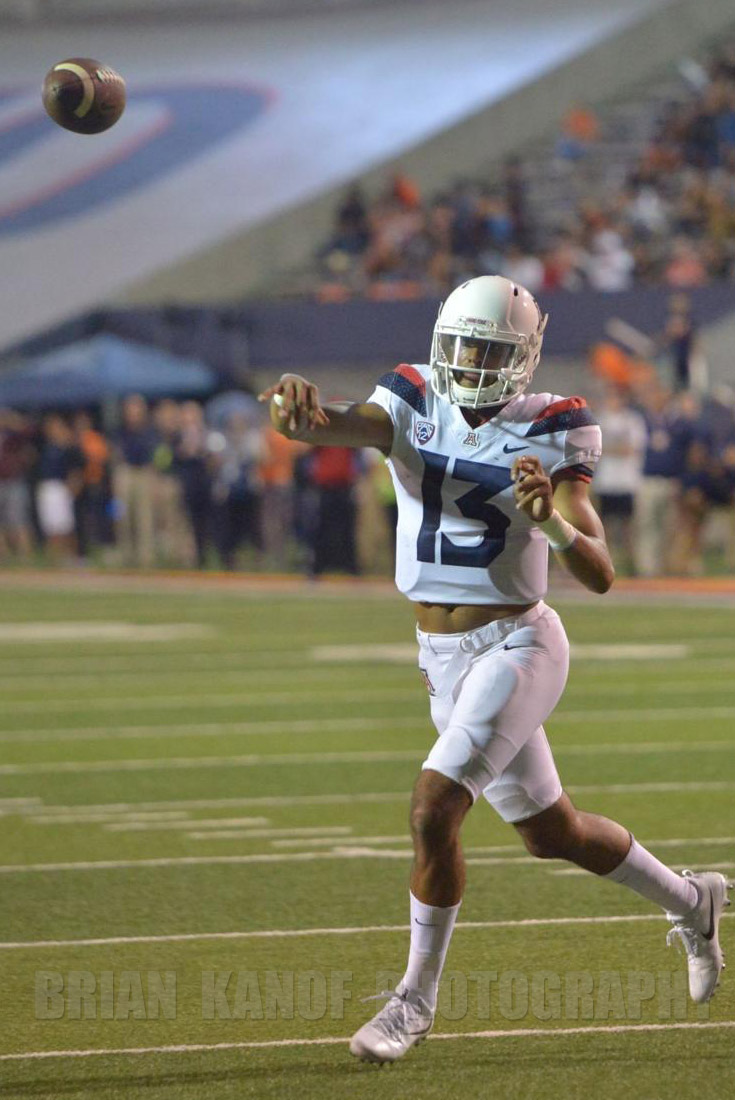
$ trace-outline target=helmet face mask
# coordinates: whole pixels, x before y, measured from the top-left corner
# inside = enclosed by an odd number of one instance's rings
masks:
[[[441,308],[434,331],[430,363],[432,373],[431,382],[434,392],[454,404],[475,409],[490,406],[502,406],[526,389],[538,362],[547,317],[542,315],[533,297],[523,288],[500,276],[484,276],[470,281],[453,291]]]

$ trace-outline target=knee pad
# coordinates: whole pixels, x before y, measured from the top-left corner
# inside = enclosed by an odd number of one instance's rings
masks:
[[[423,764],[421,769],[431,769],[464,786],[475,801],[484,788],[495,778],[483,753],[463,727],[450,727],[434,744],[428,756]]]

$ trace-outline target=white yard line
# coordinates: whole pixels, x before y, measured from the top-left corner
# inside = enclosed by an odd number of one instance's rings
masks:
[[[348,752],[269,754],[253,754],[238,756],[189,757],[169,757],[98,761],[61,761],[26,764],[0,764],[0,775],[23,775],[65,772],[80,773],[114,773],[145,771],[220,768],[275,766],[298,764],[369,763],[420,760],[425,754],[425,750],[367,750]]]
[[[71,699],[57,696],[52,699],[10,700],[3,701],[3,713],[32,713],[43,712],[58,713],[66,711],[77,712],[114,710],[115,711],[192,709],[196,707],[221,708],[232,706],[268,706],[313,703],[312,693],[305,692],[247,691],[249,692],[205,694],[194,692],[190,694],[111,697],[94,698],[84,697]],[[398,702],[420,698],[419,685],[413,688],[355,691],[335,691],[324,693],[324,698],[329,700],[358,703],[376,701]]]
[[[644,839],[640,841],[647,847],[679,847],[722,846],[735,845],[735,837],[695,837],[687,838]],[[480,846],[464,846],[464,855],[517,855],[523,851],[522,845],[516,844],[508,845]],[[334,843],[328,838],[315,837],[302,839],[273,839],[272,848],[317,847],[327,846]],[[410,842],[409,834],[401,834],[392,836],[351,836],[350,845],[363,844],[367,845]],[[189,825],[197,825],[197,821],[190,821]]]
[[[112,697],[71,699],[4,701],[2,710],[6,713],[51,713],[72,712],[194,709],[282,705],[293,704],[302,706],[314,701],[297,693],[249,693],[204,695],[131,697],[121,699]],[[629,720],[639,722],[666,720],[678,718],[693,719],[702,716],[729,718],[735,716],[735,706],[701,706],[692,707],[657,707],[573,709],[559,711],[553,717],[554,721],[600,722]],[[383,691],[337,692],[324,697],[330,701],[361,702],[396,702],[415,701],[421,698],[418,688]],[[289,719],[280,719],[270,724],[278,724],[285,729],[289,724]]]
[[[36,677],[44,683],[56,679],[65,684],[85,683],[94,688],[107,675],[117,682],[122,678],[136,684],[141,678],[177,678],[182,668],[191,673],[217,674],[255,678],[258,682],[272,680],[280,686],[284,680],[280,668],[247,668],[248,651],[230,649],[226,651],[211,650],[200,652],[188,650],[182,653],[159,650],[140,656],[129,653],[122,655],[109,654],[97,659],[93,655],[84,654],[71,658],[55,658],[29,651],[21,661],[0,656],[0,685],[5,686],[6,679],[23,684]],[[289,683],[300,681],[334,683],[334,669],[304,666],[289,673]]]
[[[653,721],[690,720],[698,723],[696,728],[700,728],[703,719],[730,718],[735,717],[735,706],[693,706],[688,707],[627,708],[621,709],[581,709],[562,711],[552,716],[551,721],[590,722],[629,721],[635,726]]]
[[[76,817],[81,819],[90,814],[122,814],[173,809],[192,810],[243,807],[257,807],[268,808],[325,805],[399,803],[409,804],[410,791],[403,790],[394,792],[347,792],[307,795],[246,796],[231,798],[203,799],[188,799],[124,803],[64,805],[42,806],[39,800],[27,805],[20,805],[4,812],[22,816],[44,814],[58,816],[59,820]],[[729,790],[735,787],[735,783],[725,782],[701,783],[680,783],[626,785],[622,793],[666,793],[670,791]],[[621,786],[569,787],[571,791],[620,792]]]
[[[158,830],[186,830],[194,828],[206,830],[201,835],[209,835],[209,830],[225,827],[237,827],[236,835],[249,839],[267,839],[283,837],[326,837],[324,843],[335,843],[333,837],[345,837],[353,831],[351,826],[284,827],[280,828],[242,828],[242,826],[255,826],[268,824],[265,819],[249,818],[229,818],[189,819],[184,821],[148,823],[144,821],[136,821],[108,824],[104,826],[106,831],[119,832]],[[332,840],[327,839],[331,834]]]
[[[372,859],[389,861],[410,859],[413,855],[412,848],[399,849],[370,848],[350,845],[347,837],[344,843],[337,845],[330,851],[279,852],[208,856],[162,857],[139,859],[101,860],[30,864],[12,864],[0,865],[0,874],[20,874],[37,873],[122,870],[226,864],[240,865],[302,863],[324,861],[343,861]],[[467,858],[467,864],[500,865],[524,864],[546,869],[546,864],[542,864],[533,856],[513,857]]]
[[[28,817],[28,822],[33,825],[54,826],[61,824],[103,824],[121,819],[120,811],[73,814],[54,816],[41,815]],[[185,810],[156,811],[138,812],[129,811],[124,814],[123,820],[133,822],[158,822],[178,820],[190,817]],[[267,819],[263,818],[253,819],[263,823],[267,824]]]
[[[340,763],[364,764],[405,761],[420,761],[426,754],[426,748],[398,750],[363,750],[357,751],[272,754],[258,754],[188,757],[158,757],[125,759],[68,761],[64,760],[0,765],[0,775],[23,775],[67,773],[106,773],[115,774],[127,772],[229,767],[234,768],[248,768]],[[603,791],[611,793],[645,790],[650,791],[700,789],[708,790],[729,789],[735,784],[726,781],[718,783],[704,783],[697,786],[691,783],[663,783],[598,785],[578,785],[567,788],[578,792]],[[665,753],[667,746],[662,742],[661,752]]]
[[[735,782],[727,781],[697,781],[687,782],[673,781],[671,782],[649,782],[625,784],[591,785],[572,784],[565,787],[569,792],[574,793],[640,794],[705,791],[712,792],[725,791],[735,789]]]
[[[411,848],[394,849],[353,845],[347,836],[343,842],[336,841],[332,851],[268,852],[224,855],[160,857],[139,859],[98,860],[27,864],[20,863],[0,865],[0,874],[20,874],[62,872],[120,870],[224,864],[229,865],[304,863],[320,861],[379,860],[408,860],[414,855]],[[488,857],[471,855],[466,859],[467,864],[487,866],[525,865],[548,869],[547,864],[532,856],[525,855],[514,857]],[[571,870],[557,873],[576,873],[576,869]],[[721,863],[716,866],[728,867],[728,863]]]
[[[609,695],[614,698],[623,695],[641,695],[647,697],[662,694],[667,695],[692,693],[710,695],[714,693],[735,693],[735,684],[719,678],[705,681],[700,677],[694,677],[690,679],[683,677],[676,680],[667,680],[653,679],[649,669],[646,669],[647,675],[645,683],[638,681],[611,684],[608,677],[608,682],[605,686],[599,681],[589,683],[586,676],[584,683],[575,684],[567,688],[563,697],[567,700],[574,699],[578,696],[596,698],[601,695]]]
[[[0,645],[39,644],[74,641],[81,642],[173,642],[215,637],[217,632],[212,625],[189,623],[143,624],[92,620],[93,621],[5,622],[0,623]]]
[[[282,688],[283,678],[282,670],[242,667],[242,658],[225,660],[225,655],[208,656],[208,660],[187,661],[188,654],[182,654],[170,668],[158,668],[126,662],[117,670],[102,664],[96,674],[80,675],[75,672],[78,666],[77,662],[68,665],[69,671],[56,671],[56,662],[48,662],[49,671],[44,674],[43,661],[37,661],[29,671],[18,668],[18,675],[6,675],[0,659],[0,690],[48,690],[49,686],[70,691],[87,688],[98,693],[101,688],[120,689],[128,685],[139,689],[143,683],[152,688],[157,680],[170,681],[180,693],[182,671],[186,671],[187,685],[191,677],[206,678],[207,686],[213,682],[235,683],[242,687],[253,681],[253,687],[268,691],[262,685],[272,681],[274,691]],[[334,672],[323,667],[289,671],[289,684],[303,684],[288,695],[300,696],[309,692],[313,684],[314,694],[331,695],[330,686],[334,685]],[[402,679],[408,674],[402,668],[397,674]],[[167,656],[158,652],[157,657]]]
[[[365,935],[406,932],[411,926],[407,924],[323,927],[294,929],[267,929],[243,931],[179,933],[164,935],[144,935],[54,940],[0,942],[0,950],[24,950],[89,947],[152,943],[166,943],[288,938]],[[639,923],[656,921],[660,923],[664,919],[660,913],[546,918],[529,918],[517,920],[474,921],[458,922],[455,931],[490,930],[520,930],[530,928]],[[724,914],[722,918],[735,919],[729,914]]]
[[[248,721],[236,722],[173,724],[169,725],[76,727],[72,730],[62,730],[50,728],[5,731],[0,734],[0,743],[24,743],[41,742],[59,743],[77,741],[105,741],[132,739],[181,738],[187,736],[206,737],[232,735],[275,735],[287,733],[301,735],[324,732],[362,732],[382,728],[431,728],[428,714],[414,717],[372,718],[338,718]]]
[[[302,795],[249,796],[208,799],[190,799],[121,803],[65,805],[43,806],[36,797],[32,805],[20,806],[12,812],[19,814],[37,814],[56,815],[60,818],[84,816],[99,813],[109,814],[116,813],[123,814],[174,809],[192,810],[257,806],[272,807],[311,805],[340,805],[344,803],[365,803],[408,802],[411,794],[407,789],[399,792],[367,792]]]
[[[52,743],[163,739],[167,738],[237,736],[304,735],[323,732],[359,732],[376,729],[432,728],[428,713],[400,717],[333,717],[318,719],[270,719],[255,721],[182,723],[154,725],[76,726],[72,729],[44,728],[13,729],[0,732],[0,743]],[[735,716],[735,707],[726,707],[625,709],[621,710],[562,710],[553,714],[546,724],[555,728],[566,723],[582,722],[586,724],[630,720],[632,729],[650,722],[668,721],[676,717],[687,720],[696,718],[725,719]],[[641,753],[671,749],[678,751],[727,751],[735,747],[735,741],[722,739],[698,742],[694,737],[688,741],[621,742],[566,746],[562,743],[554,746],[554,752],[599,753]]]
[[[191,668],[184,664],[166,671],[145,670],[117,675],[103,673],[87,676],[77,676],[60,673],[56,675],[0,676],[0,691],[30,696],[29,704],[36,692],[54,690],[59,701],[66,702],[71,691],[87,690],[98,698],[108,698],[107,692],[118,693],[128,684],[139,692],[143,686],[159,689],[158,694],[141,697],[141,709],[146,697],[162,700],[182,697],[182,673],[186,673],[186,686],[191,688],[190,698],[202,698],[193,685],[201,679],[209,689],[221,683],[223,691],[233,692],[233,686],[248,690],[248,697],[254,700],[281,703],[304,700],[315,701],[352,700],[358,691],[370,700],[384,697],[384,693],[402,690],[414,698],[421,695],[421,685],[410,670],[397,675],[395,687],[384,689],[374,686],[352,691],[334,691],[334,674],[327,675],[321,668],[299,677],[294,670],[288,674],[288,683],[301,683],[291,691],[282,691],[283,673],[274,678],[272,687],[263,686],[268,680],[265,669],[219,669],[215,666]],[[650,675],[644,684],[638,681],[614,684],[598,680],[569,686],[564,698],[575,701],[588,697],[632,695],[651,696],[735,694],[735,684],[719,678],[704,682],[701,678],[670,680],[652,679]],[[171,696],[165,692],[166,684],[156,685],[156,680],[171,682]],[[81,702],[73,697],[72,701],[83,707],[90,700],[88,695]],[[124,697],[128,708],[134,708],[129,695]]]
[[[100,860],[29,864],[12,864],[0,865],[0,874],[20,874],[61,872],[123,870],[170,867],[178,867],[229,864],[235,865],[293,863],[324,861],[336,861],[371,858],[384,859],[408,859],[413,853],[409,850],[394,852],[389,850],[353,849],[342,849],[332,852],[256,853],[242,855],[163,857],[141,859]]]
[[[210,1044],[186,1044],[151,1047],[48,1051],[40,1051],[0,1054],[0,1061],[14,1061],[130,1055],[199,1053],[309,1046],[323,1046],[338,1045],[347,1047],[349,1036],[320,1038],[225,1042]],[[491,1039],[583,1036],[587,1034],[598,1037],[613,1034],[641,1032],[692,1031],[727,1029],[735,1027],[735,1021],[686,1022],[648,1024],[623,1024],[599,1026],[500,1029],[469,1032],[435,1033],[428,1036],[428,1041],[458,1041],[470,1039]]]
[[[335,843],[334,841],[324,837],[318,837],[301,839],[288,837],[289,830],[283,829],[284,839],[273,839],[270,847],[284,849],[303,847],[326,847]],[[411,840],[410,836],[405,833],[392,836],[350,836],[350,846],[363,845],[388,844],[402,843],[410,844]],[[490,853],[499,853],[507,849],[501,847],[489,849],[482,849],[483,854]],[[524,850],[516,844],[507,848],[509,854],[517,853]],[[466,847],[464,850],[466,854],[475,850]],[[197,821],[192,821],[190,825],[196,825]]]
[[[709,752],[735,752],[735,740],[698,741],[695,737],[688,741],[624,742],[589,744],[574,744],[554,743],[553,748],[554,755],[642,755],[656,753],[667,755],[672,752],[688,753]],[[550,721],[555,722],[555,715]]]
[[[31,695],[38,690],[47,691],[52,687],[62,693],[59,698],[66,699],[66,692],[86,689],[98,695],[104,690],[119,690],[127,685],[139,689],[144,685],[153,688],[156,680],[171,681],[173,697],[181,696],[181,673],[186,672],[187,687],[192,679],[203,678],[210,689],[213,684],[236,685],[242,689],[252,683],[251,697],[287,700],[309,698],[330,700],[342,697],[353,698],[354,692],[334,692],[334,671],[321,668],[289,672],[289,684],[302,684],[289,691],[282,690],[283,674],[279,669],[277,675],[268,669],[224,668],[217,663],[188,665],[183,660],[176,667],[160,670],[142,667],[134,672],[102,671],[95,675],[82,676],[65,673],[30,674],[14,676],[0,675],[0,690]],[[735,693],[735,686],[726,680],[710,678],[705,684],[701,677],[660,680],[655,679],[648,668],[646,684],[636,681],[609,686],[586,676],[585,682],[569,687],[564,698],[633,695],[651,695]],[[408,690],[414,696],[421,693],[421,683],[414,679],[411,669],[396,670],[397,687],[404,683],[413,684]],[[382,688],[372,687],[364,693],[370,698],[381,698]],[[273,682],[273,688],[263,687],[271,678]],[[167,698],[163,692],[150,698]]]

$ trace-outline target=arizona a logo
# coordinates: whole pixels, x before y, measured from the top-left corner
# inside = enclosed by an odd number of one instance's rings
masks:
[[[478,448],[480,445],[479,434],[475,431],[469,430],[466,436],[463,440],[463,445]]]
[[[420,666],[419,671],[423,679],[429,693],[432,696],[436,694],[435,689],[429,677],[427,670],[421,667]]]
[[[418,421],[415,428],[416,437],[419,443],[423,445],[429,442],[435,432],[435,425],[429,422],[423,421]]]

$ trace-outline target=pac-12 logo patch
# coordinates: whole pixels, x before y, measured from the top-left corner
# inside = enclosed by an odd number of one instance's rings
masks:
[[[429,422],[423,421],[418,421],[415,427],[415,432],[418,442],[423,445],[430,441],[435,432],[435,425]]]

